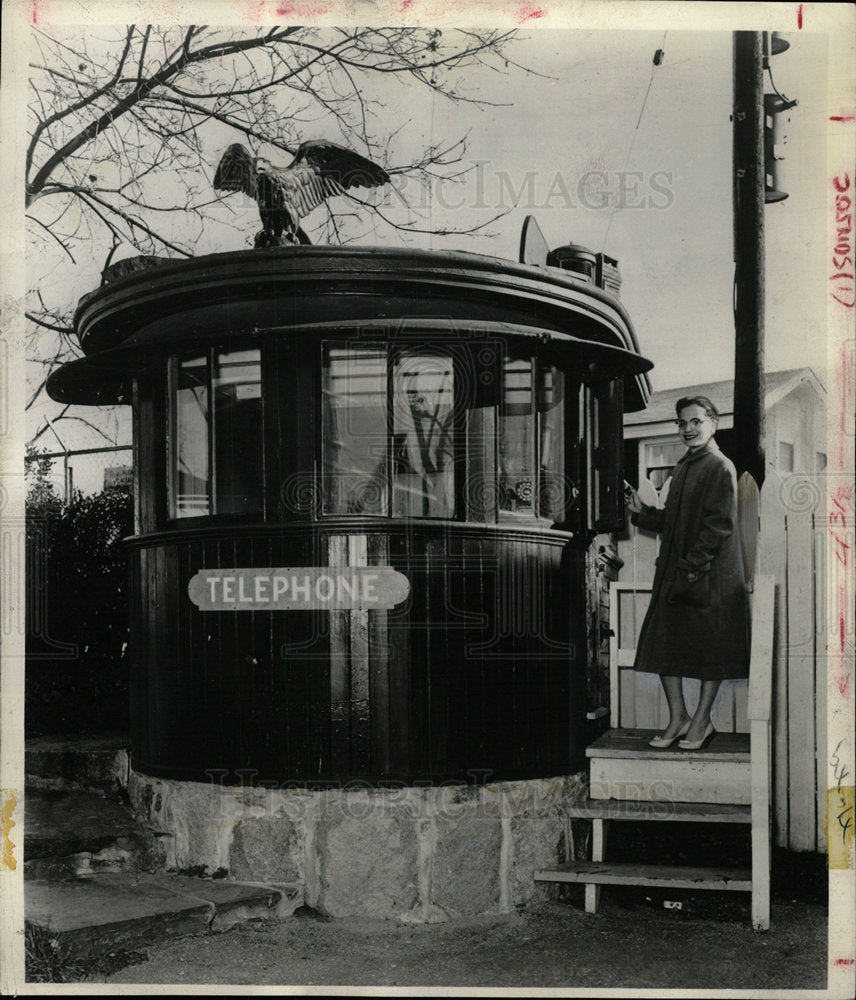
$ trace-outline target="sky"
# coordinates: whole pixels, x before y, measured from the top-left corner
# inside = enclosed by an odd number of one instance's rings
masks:
[[[510,65],[502,72],[484,69],[460,79],[462,91],[491,103],[487,106],[446,100],[413,83],[396,82],[372,94],[385,103],[384,115],[402,128],[401,151],[467,134],[466,175],[458,185],[436,185],[419,206],[430,226],[465,229],[501,215],[476,236],[412,236],[370,228],[364,242],[463,250],[516,260],[522,222],[531,213],[552,247],[574,241],[618,259],[623,281],[621,296],[635,326],[642,352],[655,363],[651,377],[655,390],[733,377],[731,149],[732,37],[730,30],[662,30],[560,30],[523,28],[507,52],[531,74]],[[826,211],[827,34],[807,29],[787,33],[791,48],[771,61],[777,89],[800,103],[791,111],[780,177],[789,199],[766,207],[767,247],[766,367],[771,370],[813,365],[822,375],[827,356],[824,324]],[[96,285],[103,247],[50,284],[53,298],[71,303]],[[196,252],[212,252],[249,245],[230,231],[231,222],[206,234]],[[206,134],[213,164],[226,144],[241,137],[219,127]],[[259,225],[254,205],[233,205],[239,229],[251,235]],[[59,408],[46,400],[28,413],[28,434]],[[65,424],[71,447],[91,446],[94,440],[85,428]],[[52,262],[41,255],[28,263],[31,281],[52,270]],[[653,63],[656,50],[664,50],[660,66]],[[314,133],[303,138],[338,137]]]

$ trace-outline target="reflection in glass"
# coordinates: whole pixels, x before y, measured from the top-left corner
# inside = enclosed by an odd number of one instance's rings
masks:
[[[506,357],[503,364],[503,379],[498,431],[499,445],[498,491],[500,511],[531,515],[533,511],[535,483],[535,417],[533,405],[533,363],[531,359]]]
[[[453,401],[454,385],[452,359],[449,355],[409,352],[396,357],[393,369],[393,516],[454,517],[453,440]]]
[[[257,511],[262,509],[262,408],[260,358],[258,349],[216,354],[212,380],[214,404],[214,435],[213,440],[215,495],[215,512],[219,514]]]
[[[262,414],[260,352],[256,350],[219,352],[214,357],[204,356],[172,362],[172,515],[178,518],[230,513],[242,513],[262,510],[263,471]]]
[[[565,434],[564,373],[553,366],[547,366],[542,370],[539,407],[540,429],[540,482],[539,486],[540,516],[556,521],[565,520],[567,506],[573,501],[565,475]]]
[[[209,420],[207,361],[204,356],[181,361],[174,370],[173,451],[173,481],[174,513],[176,517],[198,516],[210,513],[208,428]]]
[[[364,347],[357,348],[331,347],[325,351],[323,373],[323,508],[326,513],[386,513],[387,501],[386,445],[387,437],[386,404],[386,352],[384,348]]]

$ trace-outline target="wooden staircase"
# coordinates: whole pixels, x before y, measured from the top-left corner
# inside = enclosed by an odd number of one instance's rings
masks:
[[[770,726],[774,597],[772,577],[757,577],[754,585],[748,715],[750,733],[716,733],[701,751],[683,751],[676,746],[662,751],[647,746],[652,730],[610,729],[586,749],[590,764],[589,796],[568,809],[570,817],[592,821],[592,861],[570,861],[535,873],[536,881],[584,883],[586,912],[597,912],[601,885],[633,885],[751,892],[752,925],[759,931],[770,927]],[[606,855],[608,824],[616,821],[744,824],[750,829],[752,856],[751,870],[607,862]]]

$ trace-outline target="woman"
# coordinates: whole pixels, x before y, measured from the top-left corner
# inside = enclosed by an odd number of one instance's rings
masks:
[[[700,749],[714,733],[710,713],[722,679],[748,677],[749,652],[747,599],[739,539],[736,530],[736,473],[733,464],[720,451],[713,437],[718,426],[718,412],[707,396],[683,397],[676,404],[678,431],[688,449],[676,466],[664,510],[644,505],[632,490],[627,502],[634,525],[663,533],[655,571],[651,601],[640,632],[634,669],[660,674],[671,715],[665,731],[650,741],[651,747],[666,748],[677,742],[680,749]],[[692,717],[685,706],[682,678],[692,677],[701,679],[700,699]]]

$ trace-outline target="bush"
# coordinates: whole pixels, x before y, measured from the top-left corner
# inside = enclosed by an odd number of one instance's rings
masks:
[[[128,727],[127,643],[128,639],[128,580],[127,557],[120,540],[133,532],[133,499],[129,489],[119,486],[91,496],[76,495],[65,504],[41,476],[31,487],[27,499],[27,571],[28,577],[26,705],[28,734],[122,730]]]

